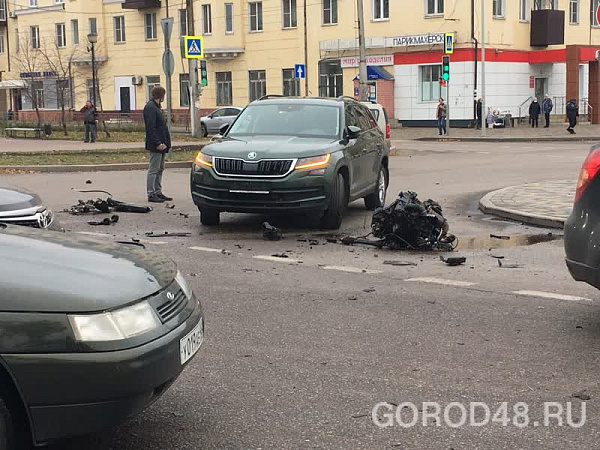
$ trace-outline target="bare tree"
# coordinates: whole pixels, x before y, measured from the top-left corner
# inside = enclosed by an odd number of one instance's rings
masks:
[[[25,96],[30,100],[32,107],[36,111],[37,127],[41,126],[40,102],[43,97],[43,73],[46,68],[46,62],[39,48],[34,48],[33,43],[28,36],[27,38],[18,40],[17,44],[19,48],[12,56],[15,69],[21,73],[21,77],[26,80],[26,87],[24,91]],[[39,47],[39,40],[35,45]]]

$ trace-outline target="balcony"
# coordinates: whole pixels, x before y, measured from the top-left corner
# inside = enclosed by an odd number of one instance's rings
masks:
[[[530,44],[533,47],[546,47],[550,45],[560,45],[564,44],[565,25],[565,11],[550,9],[544,9],[542,10],[535,10],[531,11],[531,21]]]
[[[161,0],[125,0],[122,4],[122,9],[144,9],[161,8]]]

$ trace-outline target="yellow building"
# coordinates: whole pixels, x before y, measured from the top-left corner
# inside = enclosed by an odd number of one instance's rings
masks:
[[[93,95],[88,33],[97,32],[96,56],[102,108],[115,114],[140,114],[153,85],[167,83],[162,67],[163,39],[160,20],[170,15],[174,20],[171,47],[175,56],[171,101],[176,122],[188,121],[189,91],[188,65],[180,53],[179,37],[192,32],[186,21],[185,3],[160,0],[17,0],[0,0],[0,87],[10,95],[0,97],[0,109],[30,110],[37,104],[47,119],[53,121],[62,105],[77,110]],[[193,0],[195,35],[203,35],[209,79],[200,99],[201,110],[210,110],[227,105],[242,106],[265,94],[306,95],[305,80],[298,75],[307,75],[308,94],[325,96],[356,95],[358,71],[357,0]],[[383,103],[392,119],[405,125],[424,125],[433,122],[438,97],[447,97],[448,89],[440,84],[441,65],[446,33],[453,33],[455,50],[451,57],[451,76],[448,102],[452,119],[465,124],[474,118],[474,98],[481,93],[481,1],[474,0],[363,0],[371,99]],[[486,102],[493,109],[521,116],[530,98],[547,94],[555,100],[555,112],[563,111],[567,98],[575,97],[600,112],[600,91],[596,48],[600,51],[600,33],[595,13],[599,0],[488,0],[484,16],[486,26]]]

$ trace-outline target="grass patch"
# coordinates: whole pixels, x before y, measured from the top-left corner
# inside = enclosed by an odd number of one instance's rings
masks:
[[[0,166],[31,166],[54,165],[91,165],[108,164],[131,163],[147,163],[149,158],[149,153],[145,151],[133,150],[121,151],[107,151],[65,152],[15,153],[0,153]],[[198,150],[177,150],[170,153],[167,157],[166,161],[192,161]]]
[[[99,128],[97,135],[97,142],[138,142],[143,143],[145,140],[145,133],[142,131],[110,131],[110,137],[107,137],[103,131]],[[59,140],[84,141],[84,131],[70,131],[66,137],[62,132],[63,131],[55,128],[50,136],[50,140]],[[171,137],[172,141],[177,142],[197,142],[200,140],[188,134],[180,134],[174,133]]]

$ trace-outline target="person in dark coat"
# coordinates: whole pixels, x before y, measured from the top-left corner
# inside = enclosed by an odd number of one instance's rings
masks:
[[[162,193],[162,177],[165,165],[165,161],[166,155],[171,147],[171,139],[169,130],[161,107],[161,103],[164,99],[166,93],[164,88],[160,86],[156,86],[152,89],[151,96],[152,98],[146,105],[143,112],[146,136],[145,141],[145,147],[150,153],[147,181],[147,193],[149,202],[160,203],[173,200],[166,196]]]
[[[577,118],[579,115],[579,113],[576,99],[571,99],[566,106],[566,110],[567,118],[569,122],[569,126],[566,130],[571,134],[576,134],[574,128],[577,123]]]
[[[447,134],[446,126],[447,108],[444,102],[443,98],[439,98],[439,103],[437,107],[436,118],[437,118],[439,135]]]
[[[477,122],[476,127],[477,129],[481,129],[482,117],[482,111],[483,103],[481,98],[480,97],[477,101],[476,106],[476,114]]]
[[[529,114],[532,127],[539,127],[539,118],[541,111],[541,107],[537,100],[537,98],[534,98],[529,108]]]
[[[549,128],[550,124],[550,115],[553,109],[553,103],[549,96],[546,94],[544,99],[542,103],[542,112],[544,113],[545,119],[545,128]]]
[[[86,104],[80,111],[83,115],[85,136],[84,137],[84,142],[87,143],[89,142],[94,143],[96,139],[97,129],[97,111],[91,100],[87,100]]]

